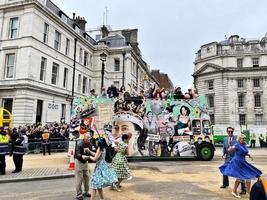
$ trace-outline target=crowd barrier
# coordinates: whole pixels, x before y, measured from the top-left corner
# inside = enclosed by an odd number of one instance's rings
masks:
[[[61,138],[54,138],[50,140],[50,151],[53,152],[68,152],[69,142],[68,140],[64,140]],[[26,144],[27,150],[26,154],[27,153],[31,153],[38,154],[42,152],[43,150],[42,146],[42,142],[41,139],[30,139],[28,142],[27,146]],[[9,144],[8,153],[9,154],[11,150],[11,144]]]
[[[61,138],[51,138],[49,143],[50,145],[50,151],[53,152],[67,152],[68,150],[68,146],[69,142],[68,140],[64,140]],[[27,149],[28,149],[27,153],[33,153],[37,154],[42,152],[43,148],[42,147],[42,143],[41,139],[33,139],[29,140]]]

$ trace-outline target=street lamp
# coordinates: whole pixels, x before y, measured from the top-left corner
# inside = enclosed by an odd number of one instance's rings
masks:
[[[101,91],[104,85],[104,78],[105,64],[106,58],[107,56],[104,52],[100,54],[100,59],[102,62],[101,78]]]

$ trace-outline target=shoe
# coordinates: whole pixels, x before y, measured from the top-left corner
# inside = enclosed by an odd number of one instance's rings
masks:
[[[219,187],[223,189],[229,187],[225,185],[221,185],[223,186],[221,186]]]
[[[17,170],[13,170],[15,171],[12,171],[12,173],[16,173],[21,172]]]
[[[241,196],[232,191],[232,195],[237,198],[241,198]]]
[[[81,196],[76,196],[76,199],[79,200],[83,200],[83,197]]]
[[[83,196],[90,197],[91,197],[91,194],[87,192],[85,192],[84,191]]]
[[[246,191],[242,191],[238,194],[241,195],[246,195]]]
[[[115,183],[113,185],[112,183],[112,187],[118,192],[122,192],[121,191]]]

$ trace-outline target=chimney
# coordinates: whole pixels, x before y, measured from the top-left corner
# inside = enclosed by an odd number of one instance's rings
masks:
[[[85,26],[87,22],[84,17],[77,16],[74,20],[76,24],[80,27],[81,30],[85,31]],[[75,17],[75,13],[74,12],[73,17]]]
[[[107,27],[104,25],[101,27],[102,37],[103,38],[104,38],[108,36],[109,35],[109,31]]]
[[[73,13],[73,20],[75,20],[75,17],[76,13]]]

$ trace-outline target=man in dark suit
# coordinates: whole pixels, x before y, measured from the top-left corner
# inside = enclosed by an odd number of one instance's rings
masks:
[[[223,146],[223,154],[222,158],[226,159],[225,160],[225,164],[226,162],[230,162],[232,158],[233,158],[235,153],[233,152],[229,152],[228,150],[230,146],[234,146],[237,142],[237,140],[236,136],[233,135],[234,129],[233,127],[227,127],[227,133],[228,135],[225,139],[224,137]],[[227,188],[229,185],[229,180],[228,176],[223,175],[223,185],[219,188]],[[241,194],[245,194],[246,192],[245,184],[243,180],[241,183]]]

